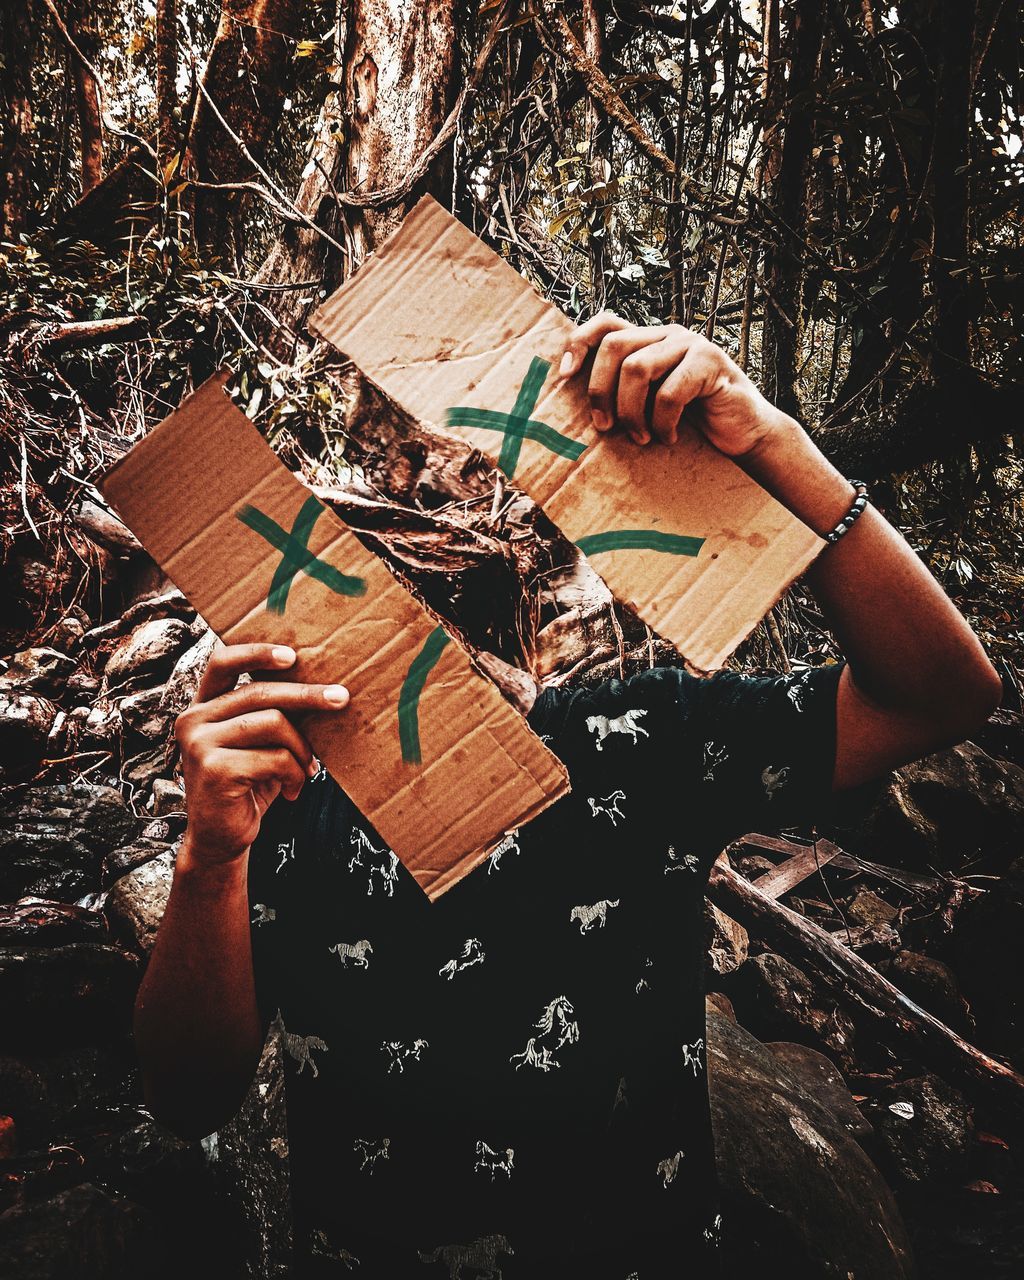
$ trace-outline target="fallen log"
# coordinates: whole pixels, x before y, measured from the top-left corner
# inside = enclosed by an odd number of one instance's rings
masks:
[[[999,1112],[1024,1129],[1024,1076],[975,1047],[905,995],[862,958],[806,918],[771,898],[732,869],[724,855],[713,865],[706,893],[711,902],[793,963],[816,976],[875,1025],[880,1039],[896,1051],[905,1053],[962,1088],[968,1097]]]

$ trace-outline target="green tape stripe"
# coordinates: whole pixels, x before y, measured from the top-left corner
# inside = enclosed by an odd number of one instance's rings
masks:
[[[418,715],[420,696],[430,672],[438,661],[450,638],[439,625],[430,633],[417,656],[413,659],[400,691],[398,706],[399,733],[403,762],[419,765],[421,762]]]
[[[614,530],[582,537],[576,543],[577,547],[587,555],[607,551],[629,549],[644,549],[686,556],[697,556],[706,539],[660,532],[648,529],[631,530]]]
[[[490,410],[467,407],[455,407],[447,411],[447,425],[452,426],[465,426],[505,432],[514,430],[518,438],[532,439],[556,454],[574,461],[582,455],[587,446],[564,435],[548,425],[534,419],[523,419],[511,425],[510,415]],[[511,478],[510,472],[502,465],[502,470]]]
[[[267,601],[268,611],[284,614],[291,582],[298,573],[304,572],[338,594],[349,596],[361,596],[367,592],[367,584],[363,578],[343,574],[334,567],[318,559],[305,544],[323,507],[315,497],[310,496],[298,513],[291,534],[264,513],[247,504],[236,513],[237,518],[282,553],[282,561],[275,571]]]

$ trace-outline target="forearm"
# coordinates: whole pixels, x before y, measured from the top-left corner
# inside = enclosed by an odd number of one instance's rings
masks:
[[[859,692],[880,706],[926,715],[933,723],[943,717],[953,738],[961,724],[971,727],[998,701],[998,679],[978,639],[929,571],[899,533],[870,504],[846,534],[823,551],[804,576],[848,661]],[[836,470],[797,423],[782,413],[755,450],[736,461],[778,500],[820,535],[830,531],[848,510],[855,494],[852,485]]]
[[[148,1102],[157,1119],[184,1137],[195,1138],[211,1132],[235,1113],[255,1072],[264,1039],[255,995],[246,882],[247,855],[222,864],[205,865],[197,860],[187,834],[178,856],[171,893],[135,1008],[135,1036]]]

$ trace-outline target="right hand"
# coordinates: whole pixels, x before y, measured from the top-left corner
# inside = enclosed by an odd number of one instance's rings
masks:
[[[176,719],[175,732],[181,754],[188,810],[187,838],[192,859],[208,865],[227,863],[246,853],[257,834],[265,811],[279,794],[293,801],[317,768],[311,747],[292,719],[305,713],[339,710],[349,703],[348,691],[341,686],[254,680],[236,687],[240,674],[288,670],[297,658],[292,648],[267,644],[219,646],[213,651],[192,704]]]

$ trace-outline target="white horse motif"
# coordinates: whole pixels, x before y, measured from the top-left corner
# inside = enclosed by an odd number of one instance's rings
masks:
[[[647,709],[629,709],[618,716],[610,718],[599,714],[586,717],[586,728],[596,736],[596,750],[603,750],[603,740],[612,733],[629,734],[633,744],[638,743],[638,735],[651,736],[639,723],[639,719],[647,714]]]
[[[718,767],[729,758],[728,752],[725,746],[718,746],[710,739],[704,743],[703,757],[704,771],[702,780],[706,782],[714,781],[715,773]]]
[[[570,915],[570,922],[579,922],[581,935],[586,933],[596,925],[601,928],[605,927],[609,910],[618,906],[620,900],[609,900],[605,899],[590,905],[580,905],[573,908]]]
[[[361,1156],[360,1171],[365,1170],[368,1166],[371,1176],[378,1160],[389,1160],[390,1138],[386,1137],[381,1139],[356,1138],[353,1143],[353,1148],[356,1153]]]
[[[553,1055],[565,1045],[579,1041],[579,1027],[574,1016],[574,1007],[565,995],[557,997],[549,1003],[533,1027],[539,1034],[530,1038],[523,1052],[511,1055],[509,1062],[515,1064],[517,1070],[524,1065],[531,1065],[545,1071],[560,1065]]]
[[[789,775],[789,766],[784,766],[777,770],[770,764],[762,771],[761,778],[767,798],[771,799],[777,791],[785,785]]]
[[[288,1031],[285,1027],[278,1010],[278,1018],[280,1030],[280,1037],[285,1049],[299,1065],[297,1074],[301,1074],[307,1063],[310,1067],[314,1078],[318,1076],[317,1064],[311,1053],[312,1049],[324,1052],[328,1051],[328,1045],[319,1037],[315,1035],[304,1036]]]
[[[625,799],[625,793],[621,790],[617,790],[602,798],[588,797],[592,818],[602,814],[610,818],[613,826],[617,826],[617,818],[625,816],[618,807],[618,802]]]
[[[683,1067],[691,1067],[695,1078],[703,1068],[704,1064],[702,1057],[705,1045],[704,1038],[700,1037],[692,1044],[682,1044]]]
[[[278,844],[277,852],[280,856],[280,861],[276,869],[276,873],[280,873],[287,861],[294,861],[295,855],[295,842],[294,838],[289,842],[282,842]]]
[[[357,827],[353,827],[350,837],[350,844],[356,850],[348,864],[348,868],[351,873],[358,867],[367,871],[367,895],[372,896],[374,889],[374,877],[379,875],[381,882],[381,889],[388,896],[393,896],[395,883],[397,882],[399,861],[396,854],[386,847],[378,849],[370,840],[364,831]]]
[[[677,854],[674,846],[670,845],[667,851],[667,864],[664,868],[664,874],[677,871],[683,871],[696,872],[700,865],[698,857],[692,854]]]
[[[521,850],[518,840],[518,829],[506,835],[502,841],[492,850],[488,858],[488,875],[500,869],[499,864],[502,857],[505,853],[513,853],[519,855]]]
[[[251,925],[258,926],[270,923],[276,920],[276,910],[264,903],[253,903],[253,910],[254,913],[251,920]]]
[[[721,1235],[722,1217],[721,1213],[717,1213],[711,1224],[703,1230],[703,1238],[708,1242],[717,1247],[721,1244]]]
[[[684,1155],[681,1149],[673,1155],[663,1159],[657,1164],[656,1172],[662,1179],[663,1187],[667,1188],[675,1178],[678,1172],[680,1163]]]
[[[404,1073],[404,1061],[409,1058],[419,1061],[423,1050],[429,1047],[428,1041],[419,1037],[410,1046],[397,1041],[383,1041],[381,1048],[389,1057],[388,1068],[389,1075],[397,1067],[399,1073]]]
[[[787,688],[786,695],[793,705],[797,712],[804,712],[806,705],[806,696],[809,691],[808,684],[812,669],[808,669],[790,681]]]
[[[343,967],[349,967],[350,963],[356,967],[368,968],[368,958],[373,952],[372,946],[366,938],[353,943],[340,942],[328,947],[329,952],[338,955]]]
[[[488,1172],[493,1183],[496,1172],[503,1172],[510,1180],[514,1159],[514,1149],[510,1147],[501,1152],[493,1149],[485,1142],[481,1140],[476,1143],[476,1161],[474,1165],[474,1172]]]
[[[455,974],[461,970],[483,962],[486,956],[479,938],[470,938],[465,941],[460,957],[453,958],[439,969],[439,976],[445,977],[450,981],[454,978]]]
[[[324,1230],[318,1229],[311,1235],[312,1255],[322,1257],[332,1261],[344,1263],[347,1269],[351,1270],[360,1265],[360,1260],[350,1253],[346,1248],[332,1246]]]

